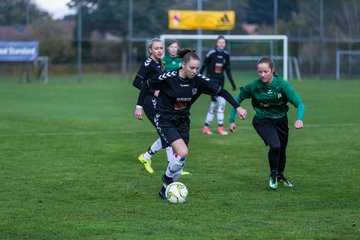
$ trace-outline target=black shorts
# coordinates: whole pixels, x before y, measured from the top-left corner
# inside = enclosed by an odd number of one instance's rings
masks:
[[[254,117],[252,123],[259,136],[261,137],[264,142],[266,146],[270,146],[270,147],[281,144],[279,145],[286,148],[288,141],[289,128],[288,125],[288,119],[286,114],[285,116],[279,119],[262,119]]]
[[[145,113],[145,114],[151,123],[155,126],[154,122],[155,112],[156,97],[151,95],[147,95],[144,100],[143,105],[143,109]]]
[[[187,146],[189,142],[190,120],[189,117],[185,116],[177,116],[166,114],[156,114],[154,120],[155,126],[160,137],[162,142],[163,146],[169,146],[175,141],[182,138]]]

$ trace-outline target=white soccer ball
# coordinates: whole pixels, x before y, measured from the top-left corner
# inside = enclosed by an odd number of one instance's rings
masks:
[[[167,186],[165,193],[166,197],[166,199],[171,203],[184,203],[188,194],[188,190],[186,186],[183,183],[179,182],[174,182]]]

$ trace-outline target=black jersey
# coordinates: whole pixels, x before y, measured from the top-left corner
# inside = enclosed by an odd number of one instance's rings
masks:
[[[153,59],[149,57],[144,62],[140,67],[133,82],[133,85],[137,88],[141,90],[143,83],[148,79],[159,76],[161,73],[162,75],[162,69],[160,64],[156,63]],[[151,89],[149,88],[145,94],[146,95],[144,99],[143,106],[144,111],[149,120],[152,124],[154,124],[153,119],[154,121],[155,111],[154,106],[156,102],[157,97],[155,95],[154,97],[155,89]]]
[[[219,51],[216,49],[211,49],[207,54],[202,67],[200,71],[201,74],[204,70],[206,67],[206,75],[210,78],[217,78],[219,79],[224,78],[224,70],[230,68],[230,57],[229,53],[225,50],[223,51]]]
[[[196,75],[193,79],[184,79],[179,76],[179,71],[173,71],[162,74],[158,77],[147,80],[145,88],[141,91],[138,102],[138,105],[142,105],[144,90],[146,93],[146,87],[149,88],[160,89],[160,93],[156,105],[156,112],[175,115],[188,116],[190,115],[190,107],[200,94],[215,95],[220,95],[230,102],[235,108],[239,106],[229,93],[214,81],[212,81],[207,77],[201,74]]]
[[[220,51],[216,49],[211,49],[207,54],[199,73],[203,73],[206,67],[206,76],[212,79],[213,79],[217,80],[220,85],[224,87],[224,71],[226,71],[228,78],[232,85],[233,89],[236,89],[235,83],[234,83],[231,72],[230,55],[226,50],[222,51]]]
[[[155,62],[152,58],[148,57],[140,67],[133,82],[133,86],[134,86],[140,90],[144,82],[148,79],[156,77],[162,74],[162,68],[160,64]],[[149,94],[153,94],[154,92],[154,90],[150,90]]]

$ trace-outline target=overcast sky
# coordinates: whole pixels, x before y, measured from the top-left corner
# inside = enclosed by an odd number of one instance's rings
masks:
[[[55,19],[60,19],[64,16],[71,13],[74,13],[74,11],[69,9],[66,5],[69,1],[70,0],[32,0],[39,8],[45,10],[51,14]]]

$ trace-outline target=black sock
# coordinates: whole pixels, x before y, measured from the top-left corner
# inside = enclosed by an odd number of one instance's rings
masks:
[[[150,146],[147,151],[151,156],[152,156],[156,153],[152,151],[151,148]]]
[[[164,174],[162,178],[163,181],[166,186],[172,183],[173,183],[173,179],[169,177],[168,177]]]

